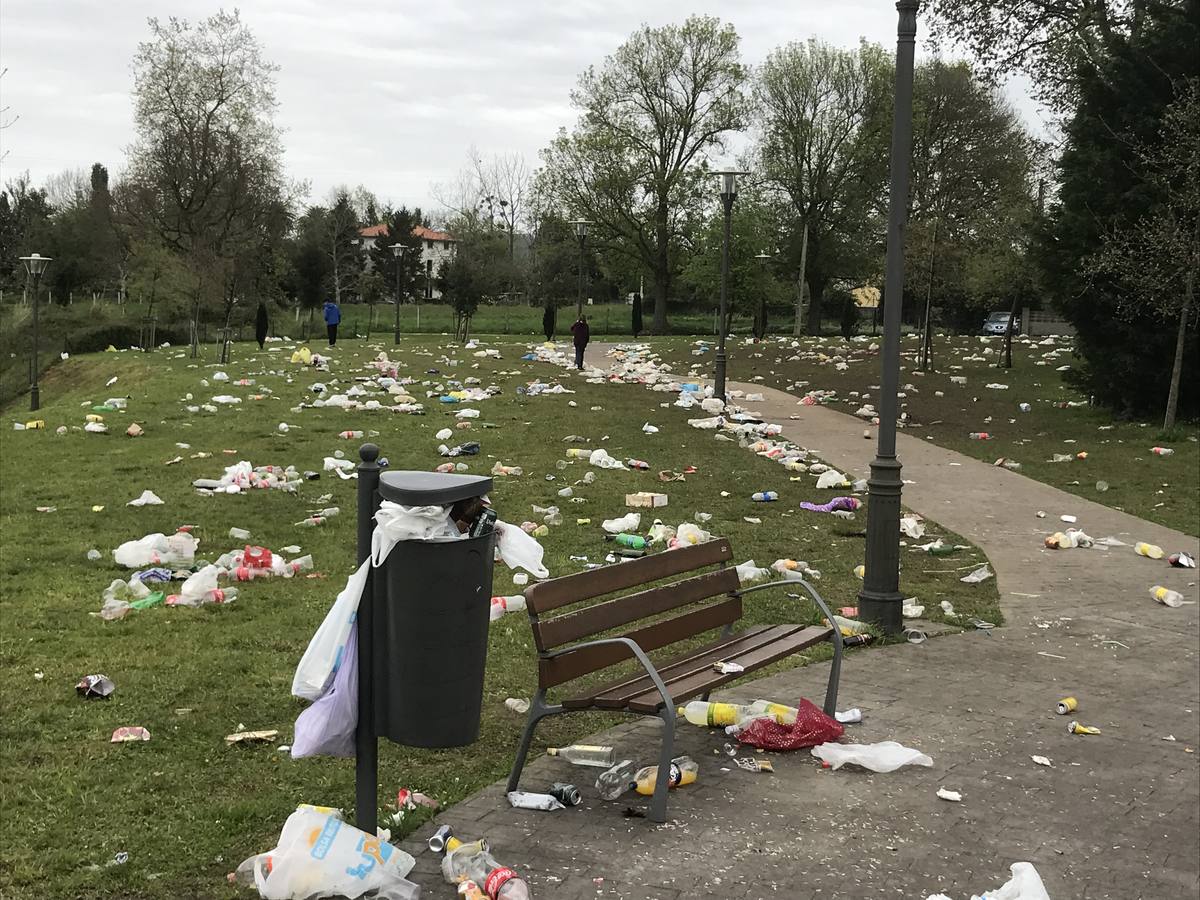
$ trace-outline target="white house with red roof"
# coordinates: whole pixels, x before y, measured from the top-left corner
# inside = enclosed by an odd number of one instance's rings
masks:
[[[416,226],[413,230],[413,235],[421,239],[421,262],[424,273],[424,284],[410,286],[409,291],[421,290],[425,299],[439,299],[441,295],[436,286],[436,279],[443,264],[453,257],[456,240],[451,234],[422,226]],[[388,228],[384,223],[359,229],[363,253],[369,252],[379,238],[387,236]]]

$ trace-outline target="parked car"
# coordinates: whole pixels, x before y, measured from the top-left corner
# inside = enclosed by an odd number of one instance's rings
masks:
[[[1010,311],[997,311],[990,314],[985,321],[982,328],[982,334],[987,335],[996,335],[1003,336],[1007,331]],[[1020,319],[1014,317],[1013,326],[1013,335],[1020,334]]]

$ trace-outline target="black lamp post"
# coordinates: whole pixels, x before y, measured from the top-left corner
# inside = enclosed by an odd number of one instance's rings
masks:
[[[578,279],[577,319],[582,317],[585,285],[584,250],[590,221],[579,219],[571,222],[575,229],[576,236],[579,244]]]
[[[400,324],[401,290],[404,256],[408,248],[401,243],[397,242],[390,246],[396,262],[396,289],[394,335],[394,344],[398,345],[400,341]]]
[[[36,411],[40,409],[40,394],[38,381],[39,369],[39,288],[40,279],[51,259],[35,252],[28,256],[20,258],[32,283],[33,297],[33,320],[32,363],[30,397],[30,411]]]
[[[724,228],[722,252],[720,301],[714,396],[724,401],[726,397],[726,372],[727,368],[726,343],[728,308],[728,278],[731,220],[732,207],[737,195],[736,179],[738,175],[749,174],[743,171],[727,170],[712,173],[722,178],[720,194],[724,211]]]
[[[890,169],[891,174],[884,302],[884,327],[877,455],[870,467],[866,555],[864,581],[858,596],[861,619],[878,624],[888,635],[902,631],[902,594],[899,589],[899,529],[902,486],[901,465],[896,456],[896,422],[898,402],[899,354],[904,262],[904,237],[910,168],[914,48],[919,0],[899,0],[894,114]]]

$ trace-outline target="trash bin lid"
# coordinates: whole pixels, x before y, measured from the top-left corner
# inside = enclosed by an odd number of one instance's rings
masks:
[[[484,476],[415,471],[384,472],[380,479],[379,493],[383,499],[407,506],[449,505],[464,499],[481,496],[488,493],[493,488],[493,478]]]

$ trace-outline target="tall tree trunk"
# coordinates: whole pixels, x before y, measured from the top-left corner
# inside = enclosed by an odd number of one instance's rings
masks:
[[[1166,432],[1174,427],[1176,419],[1178,400],[1185,350],[1187,323],[1194,292],[1193,283],[1193,276],[1189,273],[1184,302],[1181,306],[1174,359],[1163,427]]]
[[[809,287],[808,334],[818,336],[821,332],[821,324],[822,302],[828,279],[823,275],[815,275],[809,281]]]
[[[655,304],[652,333],[659,335],[666,334],[668,329],[667,310],[667,300],[670,284],[669,233],[668,229],[669,217],[668,208],[664,198],[656,211],[656,247],[654,271],[655,293]]]
[[[804,295],[807,273],[808,226],[806,221],[803,231],[799,272],[797,288],[796,311],[793,332],[793,336],[798,337],[804,333],[804,324],[802,319],[803,311]]]

